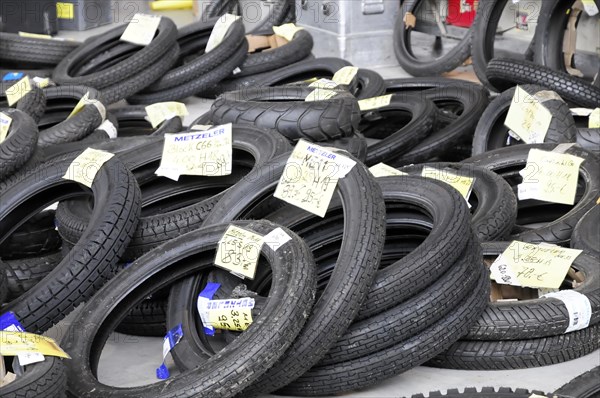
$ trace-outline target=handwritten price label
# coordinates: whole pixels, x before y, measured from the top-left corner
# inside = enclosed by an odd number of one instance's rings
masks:
[[[424,167],[422,171],[422,177],[429,178],[444,182],[449,185],[456,189],[467,201],[471,193],[474,182],[474,178],[463,176],[456,174],[451,171],[447,170],[441,170],[430,167]]]
[[[185,104],[178,102],[171,101],[173,102],[166,102],[158,103],[150,105],[145,108],[148,118],[153,128],[158,127],[163,121],[171,119],[175,117],[183,117],[189,114]]]
[[[251,311],[255,304],[254,298],[243,298],[241,299],[215,300],[208,301],[206,309],[209,325],[217,329],[222,329],[234,331],[245,331],[253,322]]]
[[[536,288],[559,288],[573,262],[582,251],[574,249],[569,249],[551,245],[542,245],[513,241],[507,248],[494,262],[490,267],[491,273],[497,283]]]
[[[43,336],[24,332],[4,331],[0,331],[0,355],[5,356],[16,356],[22,354],[37,353],[49,356],[53,356],[65,358],[71,358],[67,353],[63,351],[53,339]]]
[[[188,133],[174,134],[165,134],[163,152],[160,165],[154,174],[170,178],[177,181],[180,175],[213,176],[219,176],[230,175],[232,171],[232,124],[227,124],[205,131],[196,131]]]
[[[229,226],[219,243],[215,260],[215,265],[228,270],[235,274],[252,279],[254,278],[257,264],[264,240],[262,236],[235,226]]]
[[[344,177],[357,164],[353,160],[337,153],[332,152],[318,145],[300,139],[286,164],[281,178],[275,192],[274,196],[289,203],[324,218],[339,179]]]
[[[146,46],[151,43],[155,35],[161,20],[161,16],[140,13],[136,13],[128,25],[120,38],[121,41],[123,41],[142,46]]]
[[[507,117],[504,125],[514,132],[520,139],[529,144],[536,143],[543,143],[552,119],[552,115],[550,111],[542,105],[543,100],[531,95],[521,88],[517,86]]]
[[[114,156],[114,154],[104,151],[88,148],[77,157],[73,160],[62,179],[73,180],[91,188],[96,175],[104,164]]]
[[[15,104],[32,90],[31,82],[28,76],[26,76],[15,84],[8,88],[5,93],[9,106],[13,106]]]
[[[548,202],[574,205],[580,166],[584,159],[573,155],[532,149],[529,153],[526,167],[520,171],[523,181],[518,187],[518,198],[522,200],[531,199],[543,200]]]

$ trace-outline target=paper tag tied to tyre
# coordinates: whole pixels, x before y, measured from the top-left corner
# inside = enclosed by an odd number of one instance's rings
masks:
[[[546,101],[560,99],[556,94],[553,96],[544,91],[539,93],[530,94],[517,85],[514,96],[505,121],[505,124],[517,138],[528,144],[539,143],[543,143],[551,123],[553,115],[542,103]]]
[[[0,315],[0,330],[8,332],[25,332],[25,329],[24,329],[14,313],[10,311]],[[25,366],[31,364],[44,361],[45,359],[44,355],[38,352],[22,352],[16,355],[18,356],[20,366]],[[1,355],[0,356],[0,360],[2,360]]]
[[[564,248],[554,245],[536,244],[513,241],[501,255],[490,266],[491,275],[497,283],[518,286],[536,288],[548,288],[555,289],[560,287],[569,269],[577,257],[581,254],[583,250]]]
[[[358,72],[358,67],[350,66],[346,66],[337,71],[331,80],[339,85],[350,85],[356,76]]]
[[[289,24],[284,24],[280,26],[275,26],[273,27],[273,31],[276,35],[284,38],[289,42],[293,40],[293,38],[298,31],[303,30],[303,28],[297,26],[293,23],[287,23]]]
[[[0,113],[0,143],[1,143],[5,140],[8,135],[9,130],[12,123],[12,118],[4,113]]]
[[[89,90],[80,100],[66,119],[69,119],[77,114],[83,110],[85,106],[91,105],[95,106],[101,116],[103,122],[106,118],[106,109],[104,105],[100,101],[93,99],[89,99],[89,94],[90,96]]]
[[[127,26],[119,40],[141,46],[146,46],[151,43],[154,38],[161,20],[161,16],[140,13],[136,13]]]
[[[211,176],[221,176],[230,175],[232,171],[232,124],[226,124],[204,131],[195,131],[187,133],[171,134],[165,134],[163,151],[160,165],[154,174],[162,176],[178,181],[180,175]]]
[[[444,182],[456,189],[467,202],[467,204],[471,194],[475,178],[466,176],[459,175],[448,169],[438,169],[431,167],[423,167],[421,175],[423,177],[429,178]]]
[[[263,236],[236,226],[230,225],[219,242],[215,259],[215,265],[227,270],[243,278],[254,279],[257,265],[263,243]]]
[[[370,98],[358,101],[360,110],[364,112],[365,111],[373,110],[381,108],[390,105],[392,97],[392,93],[387,95]]]
[[[526,167],[518,173],[523,177],[522,183],[518,185],[518,196],[519,200],[534,199],[555,203],[571,205],[575,204],[575,199],[580,166],[584,161],[584,159],[573,155],[552,151],[552,152],[535,149],[531,149],[528,156]]]
[[[64,179],[75,181],[91,188],[95,177],[105,163],[115,156],[114,154],[105,151],[88,148],[74,159],[69,166],[63,178]]]
[[[290,157],[287,162],[274,195],[277,198],[324,218],[336,188],[338,180],[345,177],[352,169],[356,165],[355,161],[345,156],[301,139],[296,145]]]
[[[408,174],[400,171],[384,163],[379,163],[375,165],[370,167],[369,170],[374,177],[376,178],[392,176],[399,176],[408,175]]]
[[[215,48],[222,43],[231,25],[242,17],[227,13],[222,16],[218,18],[212,30],[206,45],[205,50],[205,54],[211,51]]]
[[[7,89],[5,93],[7,98],[8,105],[12,106],[15,104],[30,92],[32,91],[32,84],[30,78],[26,76]]]
[[[178,117],[182,118],[188,115],[189,113],[185,104],[178,102],[170,101],[172,102],[168,102],[156,103],[145,107],[147,118],[153,128],[157,128],[163,121],[169,120],[175,117]]]

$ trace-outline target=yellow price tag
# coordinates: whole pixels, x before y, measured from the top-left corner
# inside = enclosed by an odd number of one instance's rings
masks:
[[[165,134],[163,151],[160,166],[156,171],[156,175],[163,176],[176,180],[182,175],[213,176],[219,176],[230,175],[232,171],[232,124],[227,124],[204,131],[193,131],[189,133],[171,134]]]
[[[26,76],[15,84],[6,90],[6,95],[9,107],[15,104],[32,90],[31,82],[28,76]]]
[[[155,35],[161,20],[161,16],[140,13],[136,13],[127,26],[119,40],[131,43],[136,45],[145,46],[151,43]]]
[[[350,85],[357,74],[359,68],[352,66],[346,66],[337,71],[333,76],[332,80],[339,85]]]
[[[251,279],[254,279],[257,264],[261,251],[263,243],[263,236],[257,234],[235,226],[229,226],[219,242],[215,260],[215,265],[228,270],[237,275]]]
[[[303,28],[297,26],[293,23],[289,23],[279,26],[274,26],[273,28],[273,32],[278,36],[285,38],[288,42],[293,40],[294,35],[299,31],[304,29]]]
[[[21,37],[29,38],[42,39],[52,39],[52,36],[43,34],[39,34],[26,32],[18,32],[18,35]]]
[[[4,113],[0,113],[0,143],[4,141],[8,135],[9,130],[13,119]]]
[[[523,178],[522,183],[518,185],[518,198],[522,200],[531,199],[535,199],[549,202],[573,205],[575,202],[575,198],[580,166],[584,159],[573,155],[554,152],[543,151],[536,149],[531,149],[529,153],[526,167],[519,172]]]
[[[255,304],[254,298],[243,298],[241,299],[215,300],[208,301],[206,310],[208,317],[208,321],[209,325],[217,329],[222,329],[234,331],[245,331],[253,322],[251,311]]]
[[[0,355],[7,356],[16,356],[20,354],[34,353],[38,353],[49,356],[53,356],[70,359],[70,356],[60,348],[56,342],[52,339],[47,337],[25,332],[4,331],[0,331]]]
[[[211,51],[215,48],[224,40],[225,36],[231,25],[242,17],[227,13],[219,18],[212,29],[211,34],[207,42],[205,49],[205,54]]]
[[[591,128],[600,128],[600,108],[596,108],[591,112],[589,116],[588,127]]]
[[[542,245],[513,241],[507,248],[494,262],[490,267],[491,273],[497,283],[534,288],[559,288],[573,262],[581,254],[582,250],[564,248],[552,245]]]
[[[407,175],[407,173],[402,172],[384,163],[379,163],[369,168],[369,170],[373,176],[377,178],[391,176],[398,176]]]
[[[552,113],[541,103],[544,101],[528,93],[519,86],[517,86],[514,96],[505,121],[505,126],[514,132],[520,139],[529,144],[538,143],[543,143],[552,119]]]
[[[456,189],[467,201],[471,193],[474,181],[474,178],[463,176],[456,174],[449,170],[444,169],[444,170],[437,169],[430,167],[423,167],[421,175],[423,177],[429,178],[444,182]]]
[[[58,2],[56,3],[57,13],[57,18],[62,19],[66,19],[70,20],[74,19],[74,5],[73,3],[65,2]]]
[[[156,103],[145,107],[147,114],[149,120],[153,128],[158,127],[163,121],[168,120],[175,117],[183,117],[188,115],[189,113],[185,104],[178,102],[163,102],[161,103]]]
[[[321,101],[327,100],[337,95],[337,93],[338,92],[327,89],[317,88],[315,90],[310,93],[309,94],[305,99],[306,102]]]
[[[91,188],[96,175],[103,165],[114,156],[114,154],[104,151],[88,148],[77,157],[73,160],[62,179],[66,179],[78,182],[90,188]]]
[[[273,196],[319,216],[324,217],[328,208],[339,178],[344,178],[357,163],[351,159],[315,144],[300,139],[287,162],[275,192]]]
[[[361,111],[366,111],[370,110],[377,109],[387,106],[391,103],[392,94],[382,96],[370,98],[358,101],[359,105]]]

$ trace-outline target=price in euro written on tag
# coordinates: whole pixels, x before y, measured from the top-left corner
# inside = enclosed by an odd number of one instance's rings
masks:
[[[542,104],[543,99],[538,98],[534,95],[531,95],[521,88],[517,86],[510,108],[505,121],[505,125],[515,133],[520,139],[529,144],[538,143],[543,143],[552,119],[552,113]]]
[[[156,170],[156,174],[176,180],[182,175],[211,176],[219,176],[230,175],[232,171],[232,124],[225,124],[206,131],[197,131],[180,134],[165,134],[165,139],[160,167]]]
[[[215,328],[236,331],[245,331],[253,322],[251,311],[255,304],[254,298],[242,298],[240,299],[218,300],[211,300],[207,302],[206,310],[210,326]]]
[[[357,163],[348,157],[300,139],[288,160],[275,192],[273,196],[319,216],[324,217],[336,187],[339,179],[345,177]]]
[[[215,260],[215,265],[228,270],[237,275],[253,279],[255,275],[258,259],[260,255],[263,243],[263,237],[252,232],[232,225],[227,230],[221,239],[220,239]]]

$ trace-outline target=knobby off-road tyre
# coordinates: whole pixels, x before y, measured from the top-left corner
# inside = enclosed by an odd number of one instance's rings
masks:
[[[255,88],[226,93],[216,100],[211,107],[210,116],[211,121],[217,124],[233,123],[238,124],[247,124],[277,131],[290,140],[306,139],[310,141],[326,141],[352,135],[358,127],[360,112],[356,98],[346,91],[334,90],[336,94],[331,98],[324,100],[307,102],[303,100],[315,89],[309,88],[287,86],[283,87]]]
[[[545,337],[564,334],[569,324],[569,314],[563,302],[554,298],[540,298],[527,300],[492,302],[470,330],[465,339],[472,340],[515,340]],[[598,259],[590,255],[583,253],[576,258],[572,267],[577,270],[583,278],[583,282],[573,290],[584,295],[589,299],[592,311],[589,325],[596,325],[600,320],[600,271],[597,266]],[[483,247],[485,257],[493,258],[501,254],[508,246],[509,242],[484,242]],[[564,289],[573,288],[573,282],[564,282],[562,288]]]
[[[394,25],[394,51],[397,59],[404,70],[414,76],[436,76],[446,72],[450,72],[460,66],[471,54],[471,34],[470,29],[459,43],[446,54],[434,60],[420,60],[412,53],[410,35],[414,28],[406,25],[404,20],[405,14],[409,12],[414,14],[418,7],[427,2],[420,0],[408,0],[403,3]],[[417,20],[417,24],[422,22]]]
[[[512,105],[516,87],[507,90],[493,100],[481,116],[476,128],[473,143],[472,157],[488,151],[512,145],[524,143],[509,136],[509,129],[504,125],[509,109]],[[565,143],[576,142],[578,131],[573,117],[567,104],[557,99],[541,103],[552,115],[551,121],[544,139],[544,143]],[[536,85],[522,85],[521,88],[531,95],[547,90],[543,87]],[[520,98],[518,102],[526,102],[527,98]],[[535,97],[531,100],[536,101]]]
[[[598,325],[566,334],[535,339],[495,341],[476,341],[460,340],[443,353],[428,363],[430,366],[454,369],[477,370],[499,370],[520,369],[544,366],[560,363],[578,358],[592,352],[600,347]]]
[[[5,108],[0,111],[12,119],[6,139],[0,143],[0,180],[3,180],[18,170],[32,157],[38,138],[38,129],[33,119],[25,113],[16,109]]]
[[[219,353],[195,369],[164,381],[146,386],[122,389],[101,384],[95,376],[102,348],[112,330],[124,317],[129,307],[149,293],[168,286],[189,274],[211,268],[215,250],[228,225],[219,225],[200,229],[172,240],[160,248],[149,253],[124,270],[94,297],[86,306],[80,324],[71,326],[72,334],[62,342],[64,350],[72,353],[73,358],[68,364],[69,384],[68,389],[71,394],[82,397],[148,397],[231,397],[253,382],[270,367],[292,342],[302,327],[314,301],[315,283],[315,265],[307,246],[291,231],[286,231],[292,239],[275,251],[267,245],[262,246],[262,254],[270,264],[276,276],[270,291],[270,298],[260,317],[238,338]],[[235,224],[241,227],[265,236],[279,226],[263,221],[255,221]],[[185,261],[195,254],[205,255],[198,261]],[[75,328],[88,326],[87,333],[82,333]]]
[[[2,311],[13,311],[26,330],[33,333],[43,332],[68,314],[73,308],[93,295],[117,271],[117,263],[135,230],[140,212],[141,193],[134,177],[117,158],[112,158],[100,168],[93,182],[91,192],[94,196],[94,210],[89,226],[78,243],[50,274],[18,299],[4,306]],[[40,210],[57,201],[80,195],[90,194],[89,190],[74,182],[62,178],[78,153],[65,156],[18,173],[2,183],[0,206],[0,243],[28,219]]]
[[[447,170],[454,174],[474,178],[471,197],[473,207],[471,221],[472,227],[481,241],[490,241],[503,239],[508,237],[515,223],[517,216],[517,200],[511,186],[498,175],[482,167],[455,163],[432,163],[404,167],[398,170],[411,174],[421,175],[424,167],[430,167],[440,170]]]
[[[250,388],[244,390],[243,395],[273,391],[284,386],[304,373],[324,356],[328,349],[347,328],[357,314],[361,304],[365,299],[379,263],[385,238],[385,208],[381,190],[375,180],[363,164],[357,163],[347,175],[338,181],[337,190],[343,203],[345,224],[344,236],[336,266],[328,285],[315,305],[305,327],[282,358]],[[285,154],[265,164],[261,168],[253,171],[247,177],[227,192],[204,221],[205,226],[242,217],[248,209],[273,193],[282,174],[289,155]]]
[[[492,59],[488,65],[486,74],[491,84],[498,90],[504,91],[518,84],[535,84],[543,86],[558,93],[562,98],[577,105],[585,107],[594,108],[600,103],[600,87],[596,87],[579,78],[538,65],[533,62],[502,59]]]
[[[571,238],[575,225],[595,204],[600,194],[600,162],[594,154],[576,146],[572,146],[565,153],[584,158],[579,171],[579,182],[582,186],[576,204],[567,213],[548,223],[538,228],[527,228],[513,235],[512,239],[533,243],[539,243],[543,242],[567,245]],[[518,172],[525,169],[529,152],[532,148],[551,152],[556,148],[556,144],[528,144],[498,149],[467,159],[463,162],[487,168],[500,175],[513,186],[520,184],[522,179]]]
[[[45,112],[46,106],[46,98],[43,90],[30,80],[31,91],[23,96],[16,104],[15,108],[27,114],[37,123]],[[0,85],[0,108],[8,107],[7,93],[13,86],[17,82],[2,82]],[[14,88],[11,90],[15,90],[18,88]]]
[[[500,387],[497,389],[493,387],[484,387],[479,390],[477,388],[467,387],[462,392],[457,389],[449,389],[444,393],[437,391],[430,392],[426,395],[422,394],[415,394],[410,398],[470,398],[474,397],[479,398],[489,397],[496,398],[530,398],[534,394],[544,397],[551,397],[551,395],[546,395],[542,392],[538,391],[530,391],[525,389],[519,388],[514,389],[505,387]]]

